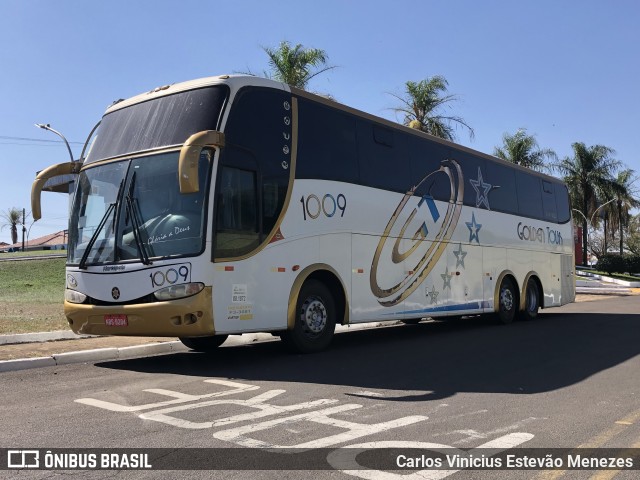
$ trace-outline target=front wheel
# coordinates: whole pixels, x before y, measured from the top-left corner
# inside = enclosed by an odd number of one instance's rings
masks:
[[[508,324],[513,321],[518,308],[517,293],[513,281],[508,278],[504,278],[501,283],[498,298],[498,309],[496,312],[496,320],[501,324]]]
[[[531,277],[527,283],[525,294],[525,306],[523,311],[519,312],[519,318],[526,320],[534,320],[538,316],[538,312],[540,304],[540,296],[538,288],[536,283]]]
[[[214,351],[221,345],[225,342],[229,335],[214,335],[216,336],[198,337],[180,337],[179,340],[187,347],[195,351],[199,352],[208,353]]]
[[[311,353],[323,350],[330,344],[334,333],[336,322],[336,312],[334,298],[326,285],[316,280],[308,280],[303,285],[297,300],[294,327],[282,334],[282,339],[289,350],[300,353]]]

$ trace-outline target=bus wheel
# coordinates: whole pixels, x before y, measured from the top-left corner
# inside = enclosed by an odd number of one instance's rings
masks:
[[[512,281],[508,278],[504,278],[500,286],[498,298],[498,309],[496,313],[496,318],[499,324],[508,324],[512,322],[515,316],[518,306],[516,290]]]
[[[228,337],[228,335],[214,335],[216,336],[198,337],[180,337],[179,340],[187,347],[195,351],[201,352],[205,353],[215,351],[219,346],[223,344]]]
[[[330,344],[334,333],[336,322],[336,312],[333,297],[328,288],[321,282],[312,279],[304,282],[297,300],[295,323],[293,329],[287,331],[282,334],[282,339],[289,350],[300,353],[311,353],[323,350]]]
[[[525,306],[523,311],[519,312],[519,318],[526,320],[531,320],[535,319],[538,315],[538,311],[540,303],[540,299],[539,292],[537,285],[534,279],[530,278],[527,283],[525,294]]]

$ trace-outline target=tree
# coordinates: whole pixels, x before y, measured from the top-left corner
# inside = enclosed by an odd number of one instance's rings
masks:
[[[549,165],[545,163],[545,159],[552,160],[552,163],[557,162],[557,156],[553,150],[549,149],[540,149],[534,135],[528,135],[525,129],[520,128],[515,134],[510,135],[506,132],[503,136],[503,146],[494,148],[494,155],[502,159],[524,167],[539,171],[547,171],[551,169]]]
[[[2,219],[3,223],[0,229],[1,231],[6,227],[10,227],[12,244],[16,244],[18,241],[18,231],[17,226],[22,224],[22,210],[13,207],[13,208],[8,209],[4,212],[0,213],[0,218]]]
[[[600,145],[588,146],[581,142],[572,143],[573,157],[566,157],[554,166],[564,175],[569,191],[573,206],[582,213],[583,233],[583,262],[586,266],[587,252],[587,218],[591,218],[608,188],[612,188],[610,183],[614,181],[613,174],[620,168],[621,163],[612,157],[615,153],[613,149]]]
[[[272,71],[264,73],[265,77],[286,83],[294,87],[306,90],[309,82],[313,77],[336,67],[326,65],[328,60],[328,55],[324,50],[312,48],[305,48],[300,43],[293,46],[287,41],[282,41],[277,48],[262,47],[269,58],[269,64]]]
[[[616,199],[607,206],[607,214],[610,220],[609,222],[612,239],[615,235],[615,231],[619,232],[619,254],[623,254],[624,241],[623,228],[629,223],[630,213],[630,209],[640,207],[640,202],[635,196],[637,193],[633,185],[635,182],[634,171],[627,168],[617,173],[617,177],[610,183],[607,193],[609,198]]]
[[[627,225],[627,236],[625,242],[626,247],[632,254],[636,255],[640,255],[640,214],[635,216],[631,216]]]
[[[392,95],[400,101],[402,105],[392,109],[396,112],[404,115],[403,124],[435,136],[449,140],[455,140],[455,130],[457,126],[465,127],[469,132],[470,138],[474,137],[474,131],[461,117],[442,114],[442,107],[449,107],[451,102],[458,98],[454,95],[446,95],[448,84],[447,80],[441,76],[433,76],[418,82],[406,81],[404,96]]]

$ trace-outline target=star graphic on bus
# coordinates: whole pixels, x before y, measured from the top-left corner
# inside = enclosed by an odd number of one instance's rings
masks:
[[[488,195],[491,189],[494,188],[491,184],[485,183],[483,179],[482,174],[480,167],[478,167],[478,176],[477,180],[469,179],[469,180],[477,195],[476,200],[476,207],[479,207],[484,204],[488,210],[491,210]]]
[[[443,280],[444,284],[443,285],[443,292],[447,288],[451,289],[451,277],[448,270],[448,266],[447,266],[444,273],[440,275]]]
[[[466,225],[469,229],[470,234],[469,241],[469,242],[473,242],[474,238],[479,245],[479,232],[482,226],[482,224],[478,224],[476,221],[474,212],[473,214],[472,212],[472,221],[470,222],[465,222]]]
[[[456,260],[456,267],[461,266],[466,269],[464,262],[465,256],[466,258],[467,252],[463,251],[461,243],[459,243],[458,249],[453,251],[454,256],[455,254]]]
[[[435,290],[435,285],[433,285],[431,291],[429,292],[427,292],[427,294],[430,298],[430,304],[437,303],[437,298],[439,294],[439,292]]]

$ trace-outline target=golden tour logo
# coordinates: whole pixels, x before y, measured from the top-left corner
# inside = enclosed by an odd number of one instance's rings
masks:
[[[444,252],[458,222],[463,204],[464,190],[463,172],[456,160],[444,160],[439,169],[428,174],[416,185],[405,194],[392,215],[377,246],[372,263],[370,277],[370,288],[382,306],[390,307],[398,304],[415,291],[430,273]],[[450,194],[446,212],[442,217],[432,196],[425,193],[413,209],[400,229],[394,228],[399,219],[404,218],[408,203],[421,186],[426,185],[430,178],[432,182],[445,181],[450,187]],[[403,278],[390,287],[381,287],[379,282],[385,278],[384,273],[387,267],[401,264],[409,266],[413,264],[413,268],[405,268]],[[402,243],[410,239],[410,246],[401,251]],[[388,242],[394,242],[393,248],[385,248]],[[414,234],[410,233],[417,224],[417,229]],[[410,260],[416,256],[415,263]],[[426,252],[419,256],[426,249]],[[429,229],[430,225],[433,233]]]

